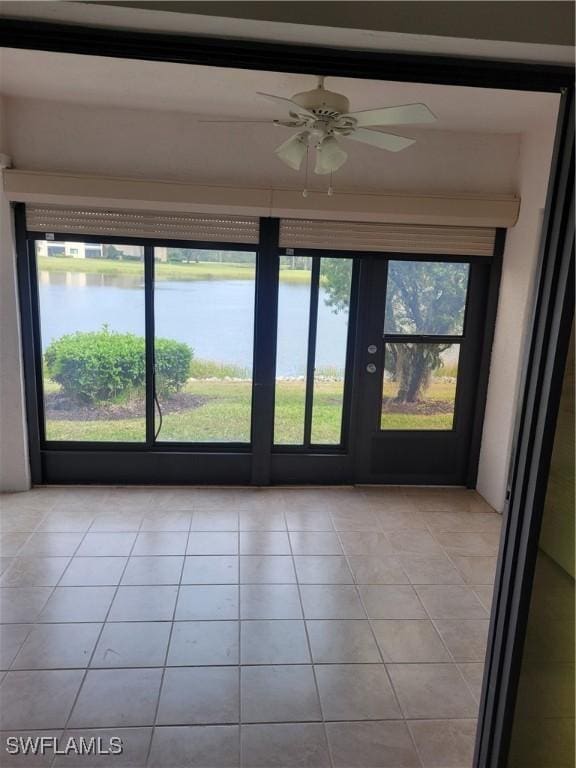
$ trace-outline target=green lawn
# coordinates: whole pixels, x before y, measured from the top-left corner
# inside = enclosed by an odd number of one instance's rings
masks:
[[[187,394],[206,399],[200,406],[189,410],[165,414],[160,439],[173,441],[224,442],[248,442],[250,436],[251,382],[190,380],[184,390]],[[142,441],[144,437],[144,417],[109,420],[49,420],[47,424],[47,439],[52,440],[107,441]],[[337,443],[340,432],[342,382],[316,382],[313,418],[313,441],[317,443]],[[300,443],[302,439],[304,381],[281,381],[277,385],[275,426],[281,443]],[[383,427],[390,429],[451,429],[452,417],[450,413],[413,414],[406,413],[386,413],[383,419]],[[427,399],[450,401],[454,398],[454,383],[434,380],[427,392]],[[57,392],[57,386],[46,381],[45,392]],[[391,391],[387,383],[384,394],[390,395]]]
[[[155,280],[172,280],[179,281],[254,279],[255,269],[253,264],[244,264],[209,262],[197,263],[155,263]],[[79,259],[68,257],[52,257],[38,256],[38,269],[42,271],[55,272],[66,272],[92,274],[101,274],[111,276],[131,276],[140,277],[144,274],[142,262],[128,261],[118,261],[106,259]],[[280,272],[280,281],[292,283],[307,283],[310,279],[310,271],[282,268]]]

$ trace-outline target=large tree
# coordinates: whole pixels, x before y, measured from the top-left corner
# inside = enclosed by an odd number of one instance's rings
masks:
[[[468,272],[468,264],[434,262],[390,261],[386,297],[384,332],[391,334],[419,334],[448,335],[461,333],[466,299]],[[387,372],[398,383],[396,399],[400,402],[417,402],[429,383],[432,372],[442,365],[442,355],[450,345],[394,342],[387,345],[385,364]],[[321,273],[327,294],[326,302],[336,312],[348,310],[350,288],[350,261],[343,259],[323,259]]]

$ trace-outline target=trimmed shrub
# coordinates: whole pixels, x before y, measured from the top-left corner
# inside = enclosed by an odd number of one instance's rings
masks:
[[[46,350],[44,358],[48,376],[59,384],[67,395],[87,403],[117,400],[127,397],[136,390],[144,388],[145,382],[145,340],[133,334],[111,332],[105,327],[99,332],[79,332],[63,336],[52,342]],[[179,390],[187,380],[193,351],[185,344],[167,339],[156,339],[156,350],[157,385],[159,392],[174,392]]]

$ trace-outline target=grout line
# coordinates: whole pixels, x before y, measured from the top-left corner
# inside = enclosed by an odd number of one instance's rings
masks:
[[[190,516],[190,520],[186,537],[186,544],[185,544],[180,573],[180,579],[177,588],[168,639],[160,681],[154,714],[152,724],[151,734],[145,761],[144,765],[148,765],[150,758],[157,721],[160,703],[168,659],[174,627],[175,620],[178,603],[184,570],[186,563],[186,553],[188,546],[194,513],[193,511]]]
[[[62,732],[64,734],[68,727],[69,722],[77,703],[89,672],[91,663],[97,649],[109,615],[119,590],[121,581],[126,570],[130,556],[130,553],[126,559],[123,570],[107,610],[91,654],[80,684],[76,693]],[[137,540],[137,535],[132,543],[131,552],[133,549]],[[50,765],[53,766],[57,756],[55,755]]]
[[[289,546],[292,557],[292,565],[295,574],[296,584],[302,616],[302,620],[306,637],[308,651],[310,658],[310,664],[314,682],[318,705],[320,712],[325,744],[330,763],[331,768],[334,768],[334,760],[328,737],[328,732],[326,726],[326,722],[319,687],[313,653],[309,634],[307,621],[302,600],[301,587],[298,577],[290,534],[288,531],[288,538]]]

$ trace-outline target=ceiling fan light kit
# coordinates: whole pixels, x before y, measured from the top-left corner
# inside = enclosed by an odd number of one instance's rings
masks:
[[[276,156],[293,170],[299,171],[310,149],[314,150],[316,154],[314,173],[318,175],[327,175],[335,172],[348,160],[348,154],[341,145],[341,141],[354,141],[395,153],[415,144],[415,139],[384,132],[376,129],[387,126],[424,124],[434,122],[437,118],[425,104],[420,103],[351,112],[348,97],[324,88],[324,77],[320,77],[316,89],[298,93],[290,98],[258,92],[258,95],[286,109],[289,115],[286,119],[239,121],[231,120],[206,122],[251,122],[277,125],[277,126],[301,129],[275,149]]]

